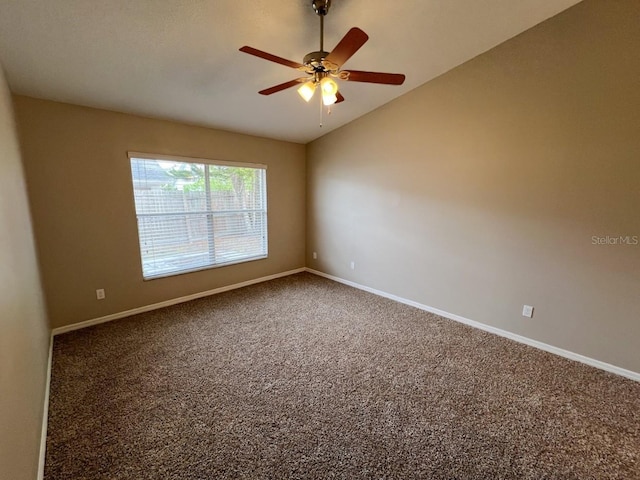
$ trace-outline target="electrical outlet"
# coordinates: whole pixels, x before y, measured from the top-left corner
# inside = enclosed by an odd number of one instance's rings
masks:
[[[96,297],[98,300],[102,300],[105,299],[105,290],[103,289],[97,289],[96,292]]]
[[[314,258],[312,259],[317,259],[317,252],[313,252],[312,257]]]
[[[532,318],[534,309],[534,307],[529,305],[524,305],[523,308],[522,315],[529,318]]]
[[[351,261],[350,266],[350,267],[353,271],[355,268],[355,261]]]

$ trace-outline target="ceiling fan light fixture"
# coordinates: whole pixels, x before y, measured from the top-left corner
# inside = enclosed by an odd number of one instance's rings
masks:
[[[321,81],[321,87],[323,95],[334,96],[338,93],[338,85],[334,80],[329,77],[324,77]]]
[[[316,83],[313,81],[308,81],[299,87],[297,91],[302,98],[307,102],[309,102],[313,96],[316,88]]]
[[[333,79],[325,75],[320,82],[320,86],[322,94],[323,103],[326,107],[332,105],[337,102],[338,85]]]

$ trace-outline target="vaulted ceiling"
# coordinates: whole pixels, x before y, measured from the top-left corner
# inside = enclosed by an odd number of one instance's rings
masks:
[[[410,0],[394,1],[372,0],[335,0],[325,20],[325,50],[331,50],[353,25],[362,28],[371,38],[344,66],[348,69],[404,73],[408,77],[403,86],[389,86],[341,81],[340,90],[347,100],[333,107],[320,128],[320,100],[305,103],[292,88],[267,97],[257,91],[300,76],[295,70],[239,52],[241,46],[248,45],[300,63],[304,55],[319,48],[319,18],[311,9],[311,0],[102,0],[0,0],[0,58],[13,93],[159,118],[302,143],[306,143],[382,105],[575,4],[580,0]]]

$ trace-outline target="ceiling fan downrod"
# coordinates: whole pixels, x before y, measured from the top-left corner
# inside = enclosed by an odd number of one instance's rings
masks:
[[[324,43],[324,18],[328,13],[329,9],[331,5],[331,0],[312,0],[312,6],[315,12],[320,18],[320,52],[324,51],[323,45]]]

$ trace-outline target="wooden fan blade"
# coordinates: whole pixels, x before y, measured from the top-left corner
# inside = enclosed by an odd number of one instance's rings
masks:
[[[376,72],[349,70],[349,75],[347,79],[348,81],[372,83],[395,85],[402,85],[405,80],[405,74],[399,74]]]
[[[327,61],[340,67],[365,44],[369,37],[365,32],[355,26],[347,32],[347,33],[333,50],[326,58]]]
[[[309,80],[308,78],[299,78],[268,88],[260,91],[257,93],[264,95],[270,95],[294,86],[300,83],[305,82]]]
[[[276,56],[260,50],[248,46],[244,46],[239,49],[242,52],[250,54],[266,60],[281,64],[296,69],[305,67],[302,64]]]
[[[339,103],[343,102],[345,99],[343,95],[339,92],[338,91],[336,95],[337,97],[337,101],[335,102],[336,104]]]

